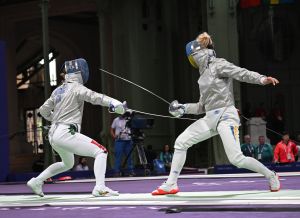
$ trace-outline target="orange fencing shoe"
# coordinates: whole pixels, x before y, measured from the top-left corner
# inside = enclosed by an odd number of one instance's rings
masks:
[[[179,192],[179,189],[176,183],[175,184],[171,184],[171,185],[166,183],[165,181],[162,185],[152,192],[152,195],[162,195],[175,194]]]

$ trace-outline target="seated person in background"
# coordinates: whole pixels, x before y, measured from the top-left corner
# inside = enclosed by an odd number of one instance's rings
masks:
[[[87,164],[87,159],[84,157],[79,157],[79,161],[77,166],[76,166],[74,170],[77,171],[85,171],[89,170],[89,168]]]
[[[288,132],[284,132],[282,137],[282,141],[279,142],[276,146],[274,152],[274,163],[290,163],[295,162],[295,156],[297,156],[298,152],[298,150],[296,144],[292,141],[290,140]]]
[[[272,162],[273,158],[273,149],[271,145],[266,143],[265,142],[265,137],[260,135],[258,139],[259,143],[255,148],[254,155],[255,153],[255,158],[261,162]]]
[[[245,135],[244,138],[244,142],[241,146],[241,150],[245,156],[252,157],[254,157],[254,145],[251,144],[251,139],[250,135]]]
[[[168,144],[166,144],[165,146],[164,144],[163,150],[160,154],[159,159],[160,157],[160,160],[164,162],[166,169],[168,169],[169,170],[171,166],[173,155],[173,154],[170,150],[170,148]]]

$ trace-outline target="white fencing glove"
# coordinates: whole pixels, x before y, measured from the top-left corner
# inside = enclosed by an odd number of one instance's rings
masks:
[[[169,113],[175,117],[179,118],[183,116],[185,112],[185,108],[184,104],[180,104],[177,100],[175,100],[171,102],[169,106]]]
[[[126,111],[127,104],[126,101],[122,103],[120,101],[113,99],[110,103],[109,108],[109,112],[114,113],[121,114],[121,115],[125,113]]]

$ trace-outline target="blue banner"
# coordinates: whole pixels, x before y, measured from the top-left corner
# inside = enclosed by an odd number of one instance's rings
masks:
[[[7,79],[6,58],[6,49],[5,42],[1,41],[0,42],[0,181],[5,181],[9,172],[9,146],[8,113],[8,108],[7,83]]]

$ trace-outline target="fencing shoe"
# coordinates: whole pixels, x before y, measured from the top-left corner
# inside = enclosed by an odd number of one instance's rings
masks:
[[[44,195],[43,190],[42,192],[42,187],[44,183],[38,179],[33,177],[34,178],[30,179],[27,183],[27,186],[32,189],[33,192],[41,197],[45,196]]]
[[[275,171],[274,173],[269,179],[269,183],[270,191],[272,192],[276,192],[280,190],[281,186],[279,179],[279,177],[276,173]]]
[[[152,195],[160,195],[175,194],[179,192],[179,189],[176,183],[172,184],[167,184],[165,181],[162,185],[152,192]]]
[[[115,196],[119,196],[119,192],[117,191],[115,191],[105,186],[101,187],[95,186],[92,192],[92,195],[96,197],[104,197]]]

